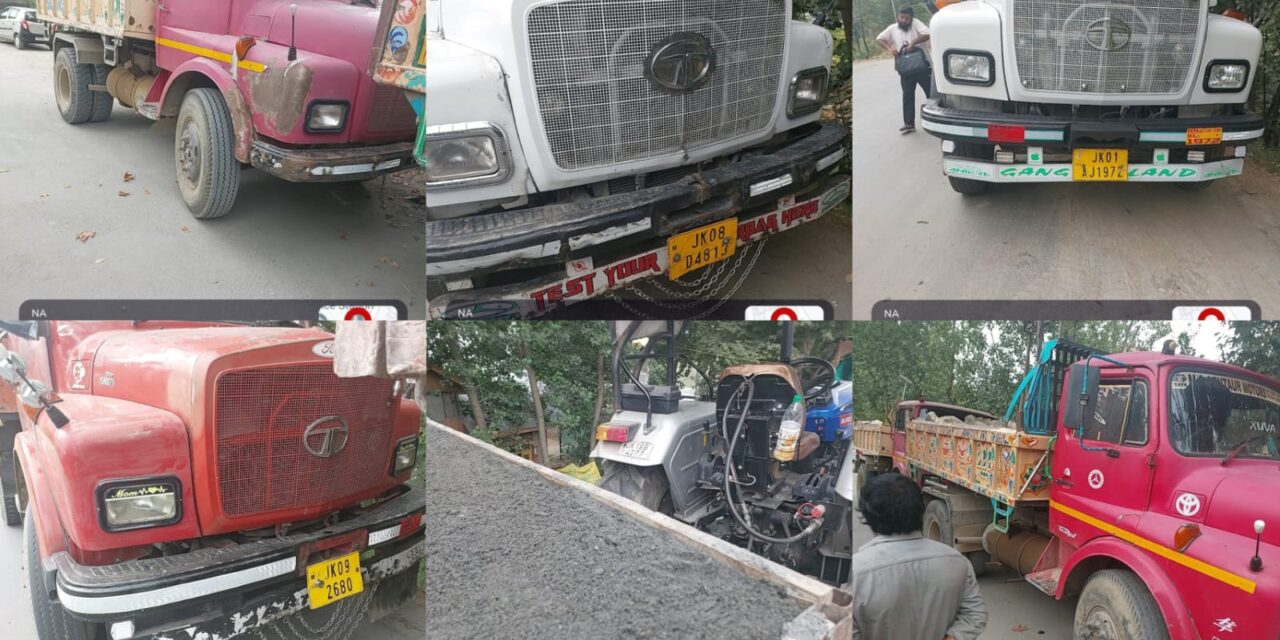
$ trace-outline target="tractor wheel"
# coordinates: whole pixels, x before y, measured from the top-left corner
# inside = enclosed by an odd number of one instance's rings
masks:
[[[604,473],[598,484],[600,487],[638,503],[651,510],[668,515],[674,512],[668,481],[661,466],[641,467],[611,461],[606,463]]]

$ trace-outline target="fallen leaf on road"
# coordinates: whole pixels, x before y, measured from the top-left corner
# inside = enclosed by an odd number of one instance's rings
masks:
[[[10,171],[7,169],[0,169],[0,173],[6,173]]]
[[[925,224],[925,225],[929,224],[929,221],[925,220],[918,220],[917,219],[916,224]]]
[[[395,268],[399,268],[398,262],[394,260],[387,256],[380,256],[378,260],[380,264],[389,265]]]
[[[1015,624],[1011,629],[1012,631],[1017,632],[1023,632],[1029,630],[1029,627],[1021,624]]]
[[[129,192],[123,191],[119,191],[118,194],[119,197],[129,197],[131,194]]]
[[[105,258],[100,258],[96,260],[95,259],[94,264],[100,264],[104,262],[105,260]]]
[[[65,184],[67,185],[64,185],[64,189],[71,189],[73,185],[69,184]]]
[[[149,189],[144,188],[144,194],[149,196],[150,194],[150,193]]]
[[[347,232],[342,232],[339,236],[340,241],[341,240],[345,240],[349,237]]]
[[[133,181],[135,177],[131,172],[126,171],[123,175],[123,181],[127,183]]]
[[[184,233],[189,233],[190,231],[189,227],[185,225],[184,225],[180,227],[180,231]]]
[[[374,282],[370,281],[368,283],[368,287],[372,287],[371,288],[376,286]]]
[[[92,231],[83,231],[76,235],[76,239],[82,243],[88,243],[86,242],[96,236],[96,232]]]
[[[49,196],[49,194],[47,193],[43,193],[38,196],[42,199],[48,198]]]

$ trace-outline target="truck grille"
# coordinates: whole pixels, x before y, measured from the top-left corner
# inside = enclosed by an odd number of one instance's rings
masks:
[[[530,11],[527,24],[537,100],[552,154],[561,169],[576,169],[613,164],[700,148],[760,131],[771,123],[784,56],[787,24],[786,3],[781,0],[568,0],[538,6]],[[716,64],[710,81],[692,91],[673,93],[657,89],[644,74],[648,58],[657,44],[678,32],[704,35],[714,49]]]
[[[304,365],[225,373],[217,380],[215,402],[215,430],[217,446],[217,468],[222,510],[227,516],[236,517],[310,506],[342,498],[370,488],[387,479],[394,406],[387,403],[392,396],[392,380],[370,378],[338,379],[329,365]],[[325,416],[339,416],[345,420],[349,431],[346,446],[332,457],[316,457],[303,446],[303,434],[309,425]]]
[[[1181,92],[1195,58],[1203,11],[1199,0],[1115,0],[1107,2],[1081,2],[1077,0],[1013,0],[1014,50],[1019,78],[1025,88],[1032,91],[1054,91],[1081,94],[1171,94]]]
[[[408,131],[414,130],[417,117],[403,90],[396,87],[378,85],[374,90],[373,98],[368,115],[367,127],[368,131],[376,133]]]

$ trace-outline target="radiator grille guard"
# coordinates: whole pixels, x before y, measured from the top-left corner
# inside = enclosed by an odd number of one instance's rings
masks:
[[[1077,0],[1013,0],[1014,48],[1018,74],[1023,87],[1030,91],[1051,91],[1081,94],[1173,94],[1182,91],[1195,59],[1203,11],[1199,0],[1116,0],[1109,2],[1081,2]]]
[[[340,379],[333,373],[331,365],[306,365],[228,372],[216,382],[215,417],[218,480],[223,513],[233,518],[316,505],[372,488],[387,479],[394,411],[391,380],[371,378]],[[316,419],[339,415],[349,428],[345,447],[330,457],[316,457],[303,446],[303,433]],[[312,437],[313,450],[323,439]]]
[[[788,18],[785,0],[569,0],[534,7],[529,14],[527,27],[537,100],[551,152],[558,166],[568,170],[603,166],[695,149],[761,131],[771,123],[784,57]],[[709,40],[716,56],[715,69],[708,83],[687,93],[668,93],[655,88],[644,74],[648,57],[656,45],[673,34],[688,32],[700,34]]]

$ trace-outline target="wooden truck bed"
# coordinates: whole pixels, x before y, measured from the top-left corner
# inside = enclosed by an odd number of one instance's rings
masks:
[[[155,36],[155,15],[157,0],[38,0],[38,17],[64,29],[82,30],[117,37],[126,37],[153,40]]]
[[[892,457],[892,431],[890,426],[877,421],[859,421],[854,423],[853,445],[856,452],[863,454],[888,457]]]
[[[906,452],[909,462],[924,470],[985,496],[995,498],[1008,505],[1026,502],[1047,501],[1051,484],[1049,475],[1050,437],[1030,434],[995,422],[974,424],[945,421],[914,420],[906,426]]]
[[[699,637],[739,626],[733,636],[753,640],[838,640],[852,635],[851,598],[848,593],[770,561],[595,486],[541,466],[428,420],[424,462],[427,502],[427,638],[491,637],[525,633],[531,637],[553,637],[545,628],[556,627],[558,637],[613,637],[621,628],[638,637]],[[767,615],[772,624],[752,625],[747,619]]]

